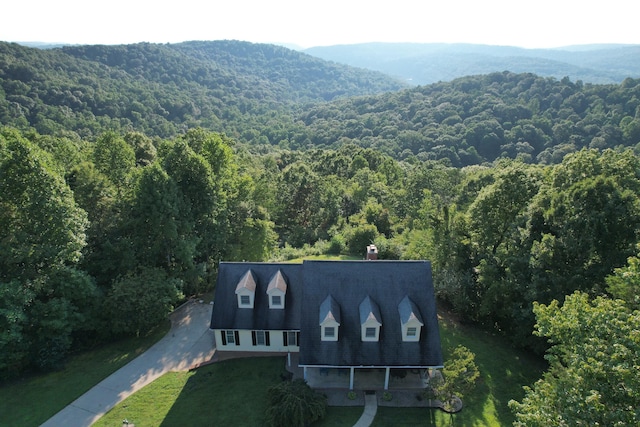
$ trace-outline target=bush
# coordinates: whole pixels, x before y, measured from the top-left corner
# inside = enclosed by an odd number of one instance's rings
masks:
[[[348,230],[347,239],[347,243],[350,253],[354,255],[360,254],[364,258],[366,247],[375,241],[379,234],[377,229],[374,225],[368,224],[362,224]]]
[[[327,248],[327,253],[333,255],[339,255],[346,250],[346,242],[344,236],[337,234],[331,238],[328,249]]]
[[[269,396],[269,406],[266,412],[266,422],[268,426],[281,427],[301,427],[306,426],[325,417],[327,404],[327,397],[311,389],[303,379],[297,379],[291,382],[282,382],[270,388],[268,392]]]

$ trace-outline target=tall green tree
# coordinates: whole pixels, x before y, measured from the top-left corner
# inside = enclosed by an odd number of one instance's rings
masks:
[[[114,132],[106,132],[98,138],[94,146],[93,155],[95,164],[99,171],[108,177],[120,193],[128,186],[130,174],[136,163],[136,155],[133,147],[129,144],[121,137]]]
[[[78,262],[82,254],[82,250],[86,243],[85,231],[88,224],[86,212],[78,207],[71,191],[61,176],[55,173],[49,165],[50,159],[46,154],[24,138],[18,132],[4,128],[0,134],[0,254],[0,280],[10,280],[17,279],[25,281],[37,280],[52,269],[70,263]]]
[[[521,402],[511,401],[509,405],[516,415],[515,426],[627,426],[639,424],[640,378],[637,371],[640,364],[640,312],[629,310],[622,301],[598,297],[591,301],[587,294],[577,292],[567,297],[561,306],[556,299],[548,305],[535,304],[534,309],[537,321],[535,334],[547,338],[552,345],[546,356],[550,366],[544,376],[531,387],[525,387],[525,396]]]
[[[17,372],[33,362],[45,370],[58,363],[71,346],[73,332],[83,328],[80,317],[75,316],[91,307],[91,296],[85,299],[82,295],[93,294],[92,282],[88,280],[74,280],[82,274],[73,269],[80,259],[86,242],[85,231],[88,223],[86,213],[76,205],[72,192],[47,154],[26,139],[17,131],[4,128],[0,132],[0,254],[0,282],[3,296],[0,300],[0,322],[3,326],[0,336],[0,370],[3,375]],[[42,345],[52,350],[49,354],[42,356]],[[64,271],[76,272],[65,276]]]

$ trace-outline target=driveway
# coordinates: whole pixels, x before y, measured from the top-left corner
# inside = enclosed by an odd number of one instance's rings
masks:
[[[86,427],[92,424],[117,404],[141,388],[168,372],[186,370],[211,360],[215,352],[214,337],[209,325],[213,305],[191,301],[171,314],[171,329],[167,335],[138,357],[102,381],[44,423],[41,427]]]

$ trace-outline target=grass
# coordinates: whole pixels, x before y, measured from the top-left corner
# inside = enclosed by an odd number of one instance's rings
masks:
[[[263,358],[235,359],[216,363],[191,372],[174,372],[166,374],[119,404],[93,425],[97,427],[117,426],[123,419],[140,426],[174,426],[189,427],[238,425],[239,426],[258,426],[262,424],[268,401],[266,392],[269,387],[282,381],[280,375],[285,373],[283,357],[265,357]]]
[[[141,338],[121,340],[71,357],[63,370],[47,374],[35,375],[0,385],[0,412],[2,416],[1,425],[28,427],[33,426],[38,426],[55,414],[109,375],[132,360],[151,346],[166,334],[171,326],[168,321],[147,336]]]
[[[464,409],[453,417],[439,410],[390,408],[379,408],[373,426],[377,427],[398,425],[398,419],[402,419],[402,426],[439,426],[452,424],[458,426],[499,426],[512,425],[514,417],[507,405],[509,400],[514,399],[519,400],[524,396],[523,385],[530,385],[541,377],[546,365],[543,359],[513,349],[504,338],[471,326],[462,326],[449,317],[440,317],[440,326],[441,340],[446,359],[449,351],[459,345],[464,345],[476,354],[476,363],[481,373],[481,377],[475,389],[464,397]]]
[[[284,372],[283,357],[269,357],[229,360],[201,368],[193,372],[169,373],[138,392],[117,406],[103,417],[95,426],[116,426],[125,418],[137,425],[152,426],[197,426],[222,425],[261,426],[266,405],[266,391],[268,387],[280,381],[280,374]],[[481,373],[481,378],[475,390],[465,397],[463,410],[452,417],[439,410],[419,408],[397,408],[379,407],[373,426],[435,426],[450,425],[465,426],[500,426],[513,424],[513,416],[507,406],[509,399],[520,399],[523,395],[522,386],[532,384],[545,368],[543,360],[524,353],[513,350],[503,338],[471,326],[462,326],[448,316],[440,318],[441,339],[446,358],[449,350],[460,344],[464,345],[476,354],[476,361]],[[326,418],[313,427],[330,427],[353,426],[362,413],[362,407],[329,407]]]
[[[152,427],[157,426],[173,426],[190,427],[235,425],[240,426],[263,426],[264,414],[268,405],[267,392],[269,387],[282,381],[280,375],[285,373],[283,356],[226,360],[188,372],[169,372],[120,403],[94,424],[94,427],[111,427],[121,425],[123,418],[134,424]],[[331,407],[326,418],[313,426],[352,427],[362,414],[362,406],[336,409]]]
[[[299,258],[288,260],[285,262],[290,263],[301,263],[305,260],[333,260],[331,261],[338,260],[360,260],[364,259],[360,256],[346,255],[333,255],[323,254],[321,255],[314,255],[306,256]]]

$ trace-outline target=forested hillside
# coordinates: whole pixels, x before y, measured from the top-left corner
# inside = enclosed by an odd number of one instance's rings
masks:
[[[445,160],[454,166],[480,164],[502,158],[518,158],[529,163],[559,163],[565,154],[585,148],[634,147],[640,140],[640,79],[627,78],[620,84],[600,85],[507,72],[465,77],[449,82],[400,90],[400,84],[382,75],[329,63],[281,47],[229,41],[223,42],[192,42],[174,45],[80,46],[41,50],[0,43],[0,121],[24,130],[32,128],[43,134],[59,134],[92,139],[104,131],[139,131],[151,137],[170,138],[196,126],[223,133],[258,149],[327,147],[336,148],[346,143],[373,148],[399,159]]]
[[[200,126],[235,135],[247,133],[250,140],[256,128],[267,142],[274,139],[282,126],[291,127],[290,109],[302,102],[325,101],[340,97],[368,94],[399,89],[403,84],[383,74],[330,63],[298,52],[271,45],[258,45],[242,42],[222,41],[218,42],[192,42],[175,45],[143,44],[120,46],[77,46],[43,50],[0,42],[0,122],[25,129],[30,126],[45,134],[72,132],[82,137],[94,137],[106,130],[139,130],[150,136],[168,137],[176,135],[191,127]]]
[[[42,51],[0,43],[0,378],[12,378],[28,371],[57,369],[69,354],[122,336],[144,334],[160,322],[175,305],[214,286],[218,261],[280,261],[308,254],[362,254],[367,244],[376,243],[383,259],[431,259],[438,300],[461,317],[509,338],[515,345],[540,354],[550,350],[551,371],[513,407],[522,425],[549,425],[536,409],[560,401],[549,419],[569,419],[566,424],[611,425],[614,418],[629,426],[638,423],[637,367],[640,348],[636,327],[640,302],[639,244],[640,211],[640,80],[627,78],[620,84],[598,85],[507,72],[461,78],[452,82],[400,90],[392,80],[313,60],[282,48],[231,42],[174,45],[82,46]],[[553,321],[581,317],[581,322]]]
[[[371,147],[401,159],[417,156],[421,160],[433,159],[446,160],[455,166],[477,164],[503,157],[520,159],[530,163],[558,163],[568,153],[585,148],[601,149],[622,146],[634,147],[640,140],[640,79],[626,79],[621,85],[593,85],[531,75],[506,72],[460,78],[448,83],[441,83],[369,97],[356,97],[318,105],[305,109],[298,117],[305,125],[313,145],[335,147],[348,140],[366,148]]]
[[[640,78],[640,45],[601,45],[571,46],[554,49],[527,49],[510,46],[497,46],[470,44],[366,43],[362,44],[315,47],[304,50],[310,54],[324,59],[359,67],[380,71],[390,75],[397,76],[414,85],[422,85],[452,80],[469,75],[508,71],[518,73],[529,72],[545,77],[553,77],[557,79],[568,77],[573,81],[581,80],[585,82],[602,84],[622,82],[627,77]]]

